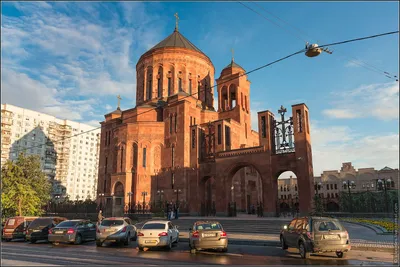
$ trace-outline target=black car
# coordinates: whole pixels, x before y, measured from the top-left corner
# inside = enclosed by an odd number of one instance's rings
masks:
[[[36,243],[36,241],[43,240],[48,240],[48,234],[49,230],[57,225],[63,221],[67,220],[66,218],[60,217],[42,217],[36,219],[28,226],[26,234],[26,240],[31,242],[32,243]]]
[[[62,222],[55,227],[50,229],[48,237],[49,242],[53,243],[65,242],[77,244],[81,244],[83,241],[96,240],[96,225],[90,221],[84,220],[68,220]]]

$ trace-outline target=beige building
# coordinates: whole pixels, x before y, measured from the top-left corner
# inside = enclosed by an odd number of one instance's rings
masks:
[[[353,192],[374,191],[384,190],[383,181],[386,181],[387,189],[399,189],[398,181],[399,173],[399,169],[394,169],[386,167],[380,170],[376,170],[373,168],[360,168],[357,170],[352,166],[351,162],[342,163],[341,170],[334,170],[324,171],[320,176],[314,177],[314,193],[319,195],[326,203],[333,202],[330,204],[336,203],[338,206],[338,198],[341,191],[348,192],[348,184],[352,185],[349,189]],[[281,208],[284,208],[291,205],[292,201],[296,204],[297,184],[297,177],[291,177],[289,178],[282,178],[278,179],[278,184],[279,196]]]
[[[67,120],[62,120],[46,114],[22,108],[7,104],[2,104],[1,109],[2,140],[1,155],[1,164],[3,165],[8,159],[15,160],[20,152],[24,152],[28,155],[40,155],[42,168],[53,184],[53,196],[57,196],[64,197],[68,195],[71,200],[79,199],[83,200],[87,198],[96,199],[98,162],[99,148],[99,136],[100,130],[88,125]]]

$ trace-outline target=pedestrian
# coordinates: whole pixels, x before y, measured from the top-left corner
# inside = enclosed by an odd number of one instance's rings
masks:
[[[171,213],[172,207],[170,203],[168,203],[167,206],[167,219],[170,220],[171,220]]]
[[[101,224],[102,220],[105,218],[102,214],[102,210],[99,210],[98,219],[98,224]]]
[[[176,205],[175,214],[175,219],[178,219],[179,217],[179,207],[180,206]]]

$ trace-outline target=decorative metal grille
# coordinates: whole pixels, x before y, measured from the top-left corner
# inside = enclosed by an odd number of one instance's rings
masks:
[[[285,119],[285,116],[284,116],[287,111],[287,109],[282,106],[281,107],[278,111],[278,112],[281,116],[281,120],[279,121],[274,120],[274,127],[275,149],[275,153],[277,154],[290,153],[295,151],[294,135],[293,124],[293,119],[291,116],[289,119]]]

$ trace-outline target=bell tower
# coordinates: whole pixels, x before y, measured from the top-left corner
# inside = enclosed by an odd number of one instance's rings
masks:
[[[243,128],[243,135],[240,142],[241,146],[254,145],[246,140],[250,138],[251,130],[250,98],[250,82],[247,78],[246,71],[234,61],[233,54],[232,56],[231,63],[223,69],[220,76],[217,80],[218,100],[218,107],[219,119],[232,119],[240,123]]]

